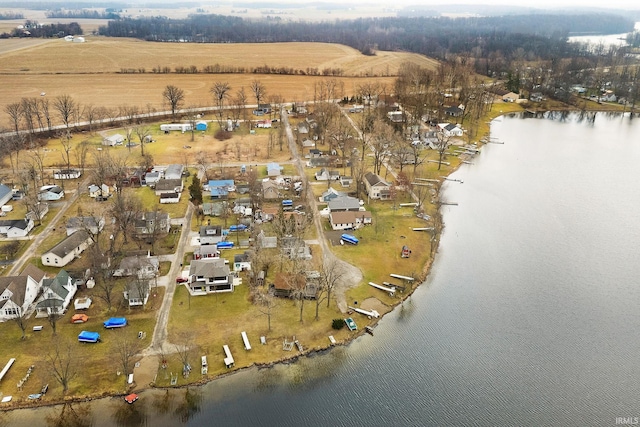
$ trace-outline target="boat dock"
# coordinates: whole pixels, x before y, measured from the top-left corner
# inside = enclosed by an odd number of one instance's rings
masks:
[[[202,355],[201,360],[202,365],[201,369],[201,373],[202,375],[206,375],[208,372],[208,368],[207,357]]]
[[[375,310],[368,311],[364,309],[352,307],[353,306],[348,306],[348,308],[356,312],[364,315],[368,317],[369,319],[374,318],[379,318],[380,314]]]
[[[249,342],[248,337],[245,331],[242,331],[241,334],[245,349],[246,351],[251,350],[251,346]]]
[[[15,361],[16,360],[15,358],[11,358],[7,363],[0,373],[0,382],[9,370]]]
[[[369,285],[375,288],[382,290],[386,292],[391,296],[393,297],[395,294],[395,288],[387,287],[371,282],[369,282]]]
[[[226,357],[224,358],[224,362],[227,368],[233,367],[235,363],[229,348],[228,345],[223,345],[223,349]]]

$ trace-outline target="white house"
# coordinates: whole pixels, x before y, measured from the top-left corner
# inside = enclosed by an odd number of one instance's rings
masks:
[[[460,137],[464,135],[464,132],[460,126],[456,124],[446,123],[441,123],[437,125],[439,126],[438,127],[443,134],[447,137]]]
[[[66,233],[68,237],[77,231],[82,230],[88,231],[93,235],[97,235],[104,227],[105,223],[105,219],[101,217],[72,217],[67,220],[66,225]]]
[[[164,193],[160,194],[160,204],[175,204],[180,202],[181,194],[183,193],[169,192],[168,193]]]
[[[125,287],[124,293],[124,297],[130,307],[144,306],[148,301],[151,286],[148,279],[135,278],[127,283]]]
[[[155,183],[155,187],[154,190],[156,195],[159,196],[164,193],[174,192],[175,193],[181,193],[185,187],[181,178],[175,179],[168,179],[164,178],[166,179],[161,179]]]
[[[103,139],[102,144],[102,145],[109,146],[123,145],[125,138],[123,135],[119,134],[115,134],[110,136]]]
[[[195,260],[206,258],[220,258],[220,252],[215,245],[202,245],[194,248],[194,256],[193,254]]]
[[[42,265],[49,266],[62,267],[73,261],[74,258],[77,257],[93,243],[91,237],[87,231],[79,230],[69,236],[41,256]]]
[[[331,212],[329,215],[329,219],[333,230],[338,230],[357,229],[364,225],[372,223],[372,217],[371,212],[365,211],[345,211],[341,212]]]
[[[184,171],[184,166],[180,164],[171,164],[165,169],[164,174],[164,179],[170,180],[175,179],[181,179]]]
[[[280,175],[281,175],[282,169],[282,168],[278,163],[274,163],[272,162],[267,164],[267,175],[270,177],[276,177]]]
[[[61,170],[55,171],[53,175],[55,179],[76,179],[80,177],[81,175],[81,171],[76,169],[65,169]]]
[[[189,270],[189,280],[188,287],[191,295],[205,295],[210,293],[233,292],[234,288],[234,277],[231,273],[228,266],[222,258],[210,258],[208,259],[195,260],[191,262]]]
[[[47,185],[41,187],[38,194],[38,200],[45,201],[54,201],[62,199],[64,196],[64,190],[60,187],[56,185]]]
[[[0,277],[0,321],[5,321],[16,317],[26,312],[36,299],[42,287],[45,277],[45,273],[33,265],[29,264],[19,276]]]
[[[36,304],[36,317],[46,317],[50,314],[57,314],[61,315],[65,313],[77,290],[75,282],[63,268],[53,279],[45,279],[43,282],[42,293]]]
[[[236,254],[234,257],[234,272],[244,271],[251,270],[250,251],[246,251],[242,254]]]
[[[111,193],[111,188],[107,184],[103,184],[100,186],[93,184],[89,186],[88,187],[88,193],[89,197],[94,198],[101,196],[104,197],[108,197]]]
[[[151,256],[147,254],[145,255],[135,255],[126,257],[122,259],[117,269],[114,271],[113,276],[117,277],[128,276],[135,276],[142,279],[149,279],[155,277],[159,271],[159,258],[156,256]]]
[[[200,226],[200,245],[214,245],[222,241],[224,237],[222,231],[222,226],[217,226],[210,225],[206,226]]]
[[[34,226],[34,221],[31,219],[27,219],[23,220],[0,220],[0,235],[6,235],[7,238],[26,237],[33,228]]]

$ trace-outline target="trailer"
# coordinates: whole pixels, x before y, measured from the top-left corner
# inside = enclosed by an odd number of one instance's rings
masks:
[[[234,247],[234,243],[229,241],[220,241],[222,242],[218,242],[216,245],[217,250],[227,249],[231,249]]]
[[[164,132],[175,131],[175,130],[180,131],[183,133],[187,131],[191,131],[193,126],[189,123],[175,123],[173,124],[161,124],[160,126],[160,130]]]
[[[345,242],[349,243],[353,245],[357,245],[359,242],[359,241],[356,237],[345,233],[341,235],[341,239],[344,243]]]

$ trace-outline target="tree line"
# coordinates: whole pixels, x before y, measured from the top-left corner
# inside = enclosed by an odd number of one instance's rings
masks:
[[[27,37],[32,38],[59,38],[68,35],[80,35],[84,33],[81,27],[77,22],[65,23],[41,24],[31,21],[26,21],[22,29],[16,28],[9,33],[5,32],[0,34],[0,38],[10,38],[14,37],[23,38]]]
[[[84,19],[120,19],[120,14],[110,11],[103,11],[84,9],[76,10],[58,9],[53,10],[44,12],[47,18]]]

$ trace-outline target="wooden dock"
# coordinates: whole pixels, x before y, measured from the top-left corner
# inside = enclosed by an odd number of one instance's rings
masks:
[[[206,375],[208,372],[208,367],[207,358],[206,356],[202,356],[201,359],[201,373],[202,375]]]
[[[229,348],[228,345],[223,345],[223,349],[226,357],[224,359],[225,366],[228,368],[233,367],[235,363]]]
[[[0,382],[9,370],[15,361],[16,360],[15,358],[11,358],[7,363],[0,373]]]

